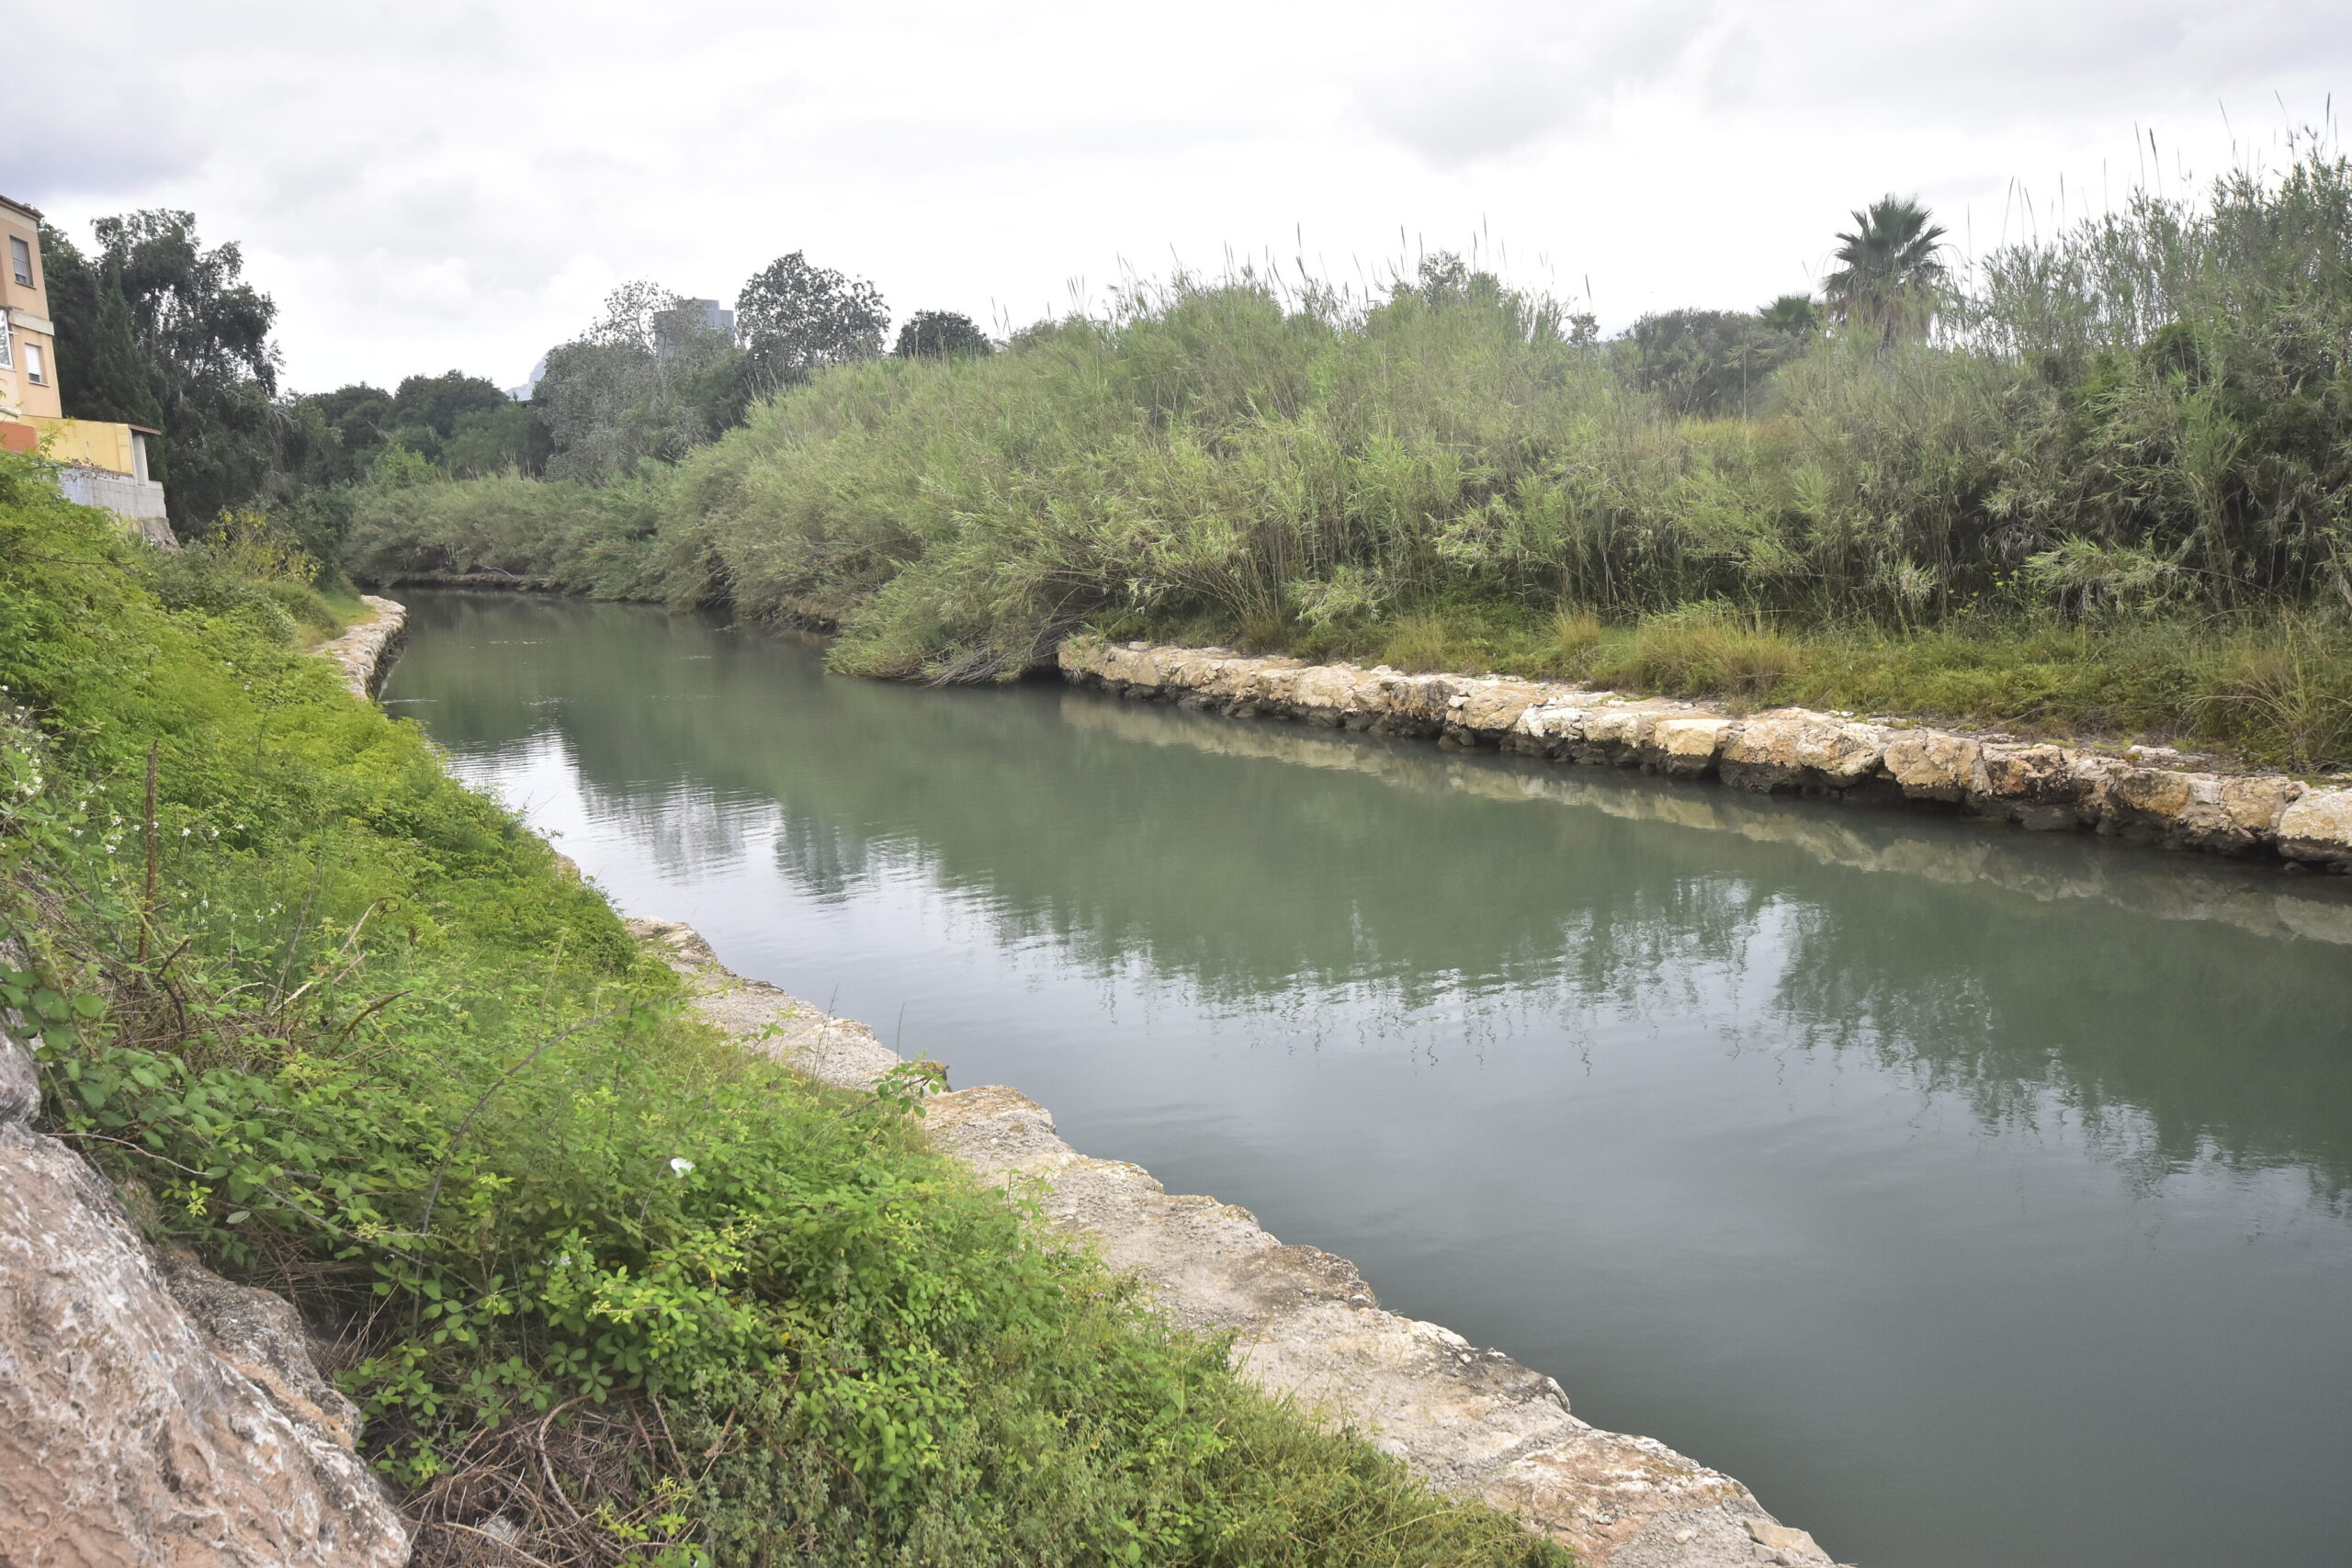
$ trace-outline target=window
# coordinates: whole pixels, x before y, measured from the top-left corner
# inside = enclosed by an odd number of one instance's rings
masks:
[[[0,368],[13,368],[12,337],[5,311],[0,311]]]
[[[47,385],[40,347],[28,342],[25,346],[26,373],[29,380],[35,385]]]
[[[9,248],[15,280],[18,284],[29,288],[34,283],[30,246],[22,237],[10,236]]]

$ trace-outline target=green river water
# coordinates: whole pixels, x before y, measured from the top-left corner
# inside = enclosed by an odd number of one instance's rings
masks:
[[[694,923],[729,965],[872,1024],[887,1044],[945,1061],[955,1084],[1011,1083],[1050,1108],[1071,1144],[1251,1209],[1276,1235],[1351,1258],[1392,1309],[1438,1321],[1557,1378],[1587,1420],[1655,1437],[1749,1483],[1773,1511],[1865,1568],[2146,1568],[2352,1564],[2352,890],[2333,882],[1928,817],[1748,798],[1733,792],[1136,705],[1052,685],[934,691],[826,677],[813,649],[649,608],[414,592],[411,639],[385,695],[570,852],[628,911]]]

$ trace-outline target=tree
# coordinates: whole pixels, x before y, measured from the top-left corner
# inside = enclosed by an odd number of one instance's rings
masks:
[[[62,233],[43,223],[41,236],[49,305],[54,327],[59,387],[64,413],[69,417],[160,428],[162,417],[153,382],[132,333],[129,307],[123,296],[119,267],[94,264]],[[168,483],[160,441],[150,451],[151,476]]]
[[[391,397],[381,389],[366,384],[351,384],[330,392],[298,396],[282,400],[278,407],[276,468],[284,488],[321,488],[359,481],[384,444],[390,427]]]
[[[1634,384],[1658,397],[1672,412],[1688,416],[1746,412],[1755,395],[1781,366],[1801,352],[1803,339],[1768,323],[1760,315],[1682,309],[1642,317],[1622,341],[1631,349],[1630,365]]]
[[[501,409],[511,402],[503,390],[486,379],[452,369],[437,377],[410,376],[401,381],[392,398],[389,423],[393,428],[422,427],[441,442],[454,435],[459,421],[469,414]]]
[[[1923,335],[1933,314],[1932,296],[1947,281],[1947,272],[1939,257],[1946,230],[1929,222],[1930,212],[1914,198],[1900,198],[1889,194],[1866,209],[1851,211],[1857,229],[1839,232],[1836,259],[1842,265],[1825,280],[1825,296],[1832,321],[1860,330],[1877,332],[1885,345],[1905,335]]]
[[[967,316],[956,312],[919,310],[901,326],[892,353],[899,358],[941,358],[960,355],[984,356],[994,353],[994,343]]]
[[[242,278],[242,254],[234,243],[203,250],[191,212],[156,209],[100,220],[94,224],[100,271],[118,280],[136,349],[152,388],[171,464],[167,500],[172,524],[183,536],[206,530],[221,513],[251,501],[269,479],[277,452],[273,425],[278,355],[268,337],[277,314],[274,302]]]
[[[605,298],[602,314],[579,341],[601,346],[633,347],[652,355],[657,344],[657,318],[684,305],[685,298],[650,279],[634,279],[622,284]]]
[[[879,356],[888,317],[883,298],[873,284],[809,263],[797,251],[780,257],[745,283],[736,303],[738,334],[750,357],[750,383],[756,395],[768,396],[801,382],[824,366]]]
[[[627,283],[607,298],[602,317],[580,338],[549,351],[532,404],[548,434],[546,471],[554,476],[598,481],[632,473],[640,460],[674,461],[741,422],[750,396],[750,357],[723,328],[705,327],[683,297],[650,281]]]
[[[441,444],[440,460],[444,468],[458,478],[514,471],[535,475],[542,471],[551,452],[551,436],[532,405],[508,400],[494,407],[468,412],[456,420],[451,434]]]
[[[1769,328],[1802,339],[1810,337],[1821,329],[1821,309],[1808,295],[1782,294],[1758,310],[1757,319]]]

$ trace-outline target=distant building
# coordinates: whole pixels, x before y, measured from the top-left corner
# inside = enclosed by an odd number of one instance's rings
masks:
[[[535,396],[537,388],[545,376],[547,368],[547,356],[543,355],[534,365],[524,382],[517,386],[505,389],[506,394],[514,401],[529,402]]]
[[[0,197],[0,233],[7,254],[0,265],[0,447],[40,455],[60,465],[59,488],[69,499],[114,512],[145,538],[168,549],[177,545],[165,519],[164,489],[149,476],[146,440],[162,433],[141,426],[63,417],[40,240],[40,212]]]
[[[735,320],[734,312],[721,308],[716,299],[684,299],[677,307],[655,312],[653,319],[656,360],[668,361],[684,349],[696,335],[725,333],[731,340]]]

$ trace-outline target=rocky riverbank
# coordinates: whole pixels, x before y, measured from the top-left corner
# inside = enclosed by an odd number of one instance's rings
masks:
[[[1080,1155],[1057,1135],[1050,1113],[1013,1089],[989,1085],[943,1093],[929,1100],[924,1126],[933,1143],[987,1180],[1035,1198],[1056,1228],[1149,1282],[1160,1309],[1183,1327],[1234,1334],[1236,1364],[1258,1383],[1336,1424],[1352,1427],[1448,1490],[1488,1499],[1570,1547],[1588,1568],[1757,1568],[1759,1564],[1823,1565],[1832,1561],[1805,1532],[1780,1524],[1742,1484],[1651,1439],[1599,1430],[1576,1417],[1557,1382],[1440,1326],[1384,1311],[1351,1263],[1309,1247],[1281,1244],[1246,1211],[1207,1197],[1170,1195],[1138,1166]],[[727,971],[698,935],[684,925],[636,920],[631,927],[692,983],[697,1011],[729,1034],[836,1087],[866,1089],[899,1061],[866,1027]]]
[[[406,607],[397,602],[374,595],[361,595],[361,602],[372,612],[368,619],[354,623],[337,637],[322,643],[312,651],[336,663],[348,689],[360,697],[372,698],[379,689],[405,638]]]
[[[2086,830],[2177,848],[2279,861],[2291,869],[2352,872],[2352,788],[2312,787],[2287,775],[2203,771],[2181,754],[2135,747],[2122,752],[1963,734],[1887,719],[1786,708],[1740,716],[1687,702],[1492,676],[1419,674],[1201,649],[1079,637],[1064,642],[1057,656],[1065,679],[1134,698],[1172,701],[1239,717],[1268,716],[1579,763],[1633,769],[1679,780],[1713,779],[1753,793],[1793,793],[1860,804],[1928,803],[2039,830]]]

